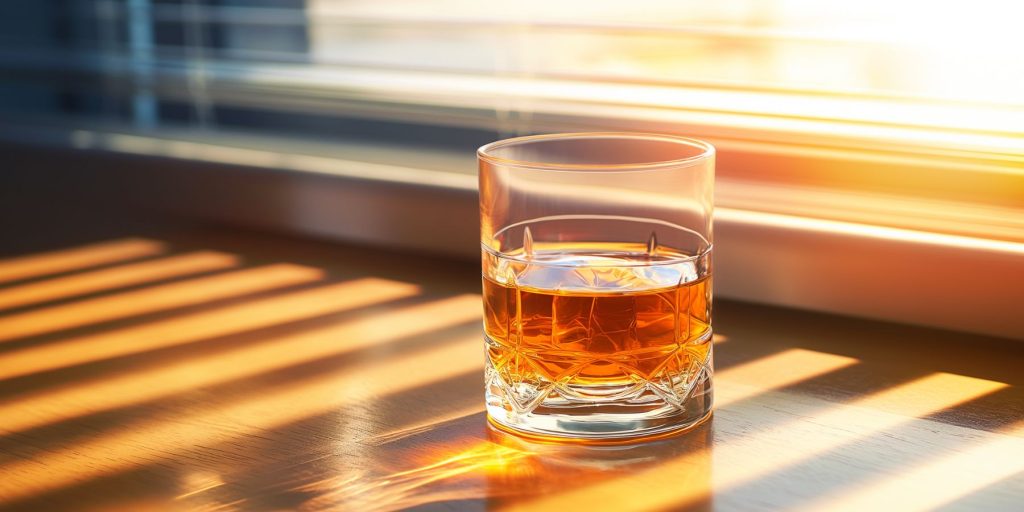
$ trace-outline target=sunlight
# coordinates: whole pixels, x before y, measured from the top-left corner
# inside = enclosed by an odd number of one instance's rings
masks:
[[[0,282],[20,280],[45,275],[71,271],[106,264],[161,254],[168,248],[164,242],[139,238],[127,238],[107,242],[103,242],[70,249],[65,249],[0,260]]]
[[[323,271],[315,268],[282,263],[162,285],[36,310],[0,317],[0,342],[67,329],[228,298],[294,285],[312,282],[323,278]]]
[[[676,486],[678,474],[689,474],[695,471],[708,472],[712,470],[711,458],[722,448],[716,446],[685,455],[670,462],[659,464],[654,468],[630,473],[607,480],[513,505],[506,509],[529,511],[543,509],[561,510],[606,508],[610,504],[620,504],[624,509],[623,499],[628,498],[630,510],[662,509],[677,501],[681,493],[695,497],[707,495],[712,490],[706,486]],[[801,349],[792,349],[716,372],[715,377],[715,407],[719,411],[742,400],[752,398],[774,389],[779,389],[856,364],[858,360],[848,357]],[[719,478],[718,473],[713,473],[713,478]]]
[[[510,78],[500,80],[481,78],[473,82],[464,77],[438,76],[432,80],[437,87],[458,90],[476,96],[485,91],[504,98],[515,98],[536,104],[550,102],[557,106],[548,108],[559,113],[579,114],[588,104],[592,109],[607,105],[626,105],[635,109],[650,109],[649,117],[670,116],[710,126],[709,130],[722,130],[719,136],[740,131],[758,129],[768,132],[806,132],[820,142],[827,137],[880,140],[892,134],[894,145],[906,147],[915,142],[930,144],[940,141],[951,141],[956,148],[1002,146],[1012,150],[1021,148],[1021,142],[1012,135],[1021,129],[1014,122],[1015,110],[986,105],[926,102],[889,102],[839,93],[812,95],[750,89],[681,87],[674,85],[623,83],[608,81],[579,82],[541,77],[518,80]],[[966,115],[963,127],[975,130],[956,132],[956,138],[939,130],[949,127],[949,115]],[[893,124],[894,111],[902,114],[903,126]],[[383,83],[393,87],[409,86],[384,79]],[[637,112],[633,117],[647,118],[648,112]],[[906,130],[905,125],[922,128],[916,131]]]
[[[0,354],[0,379],[7,379],[90,362],[136,354],[207,339],[225,336],[311,318],[377,303],[413,296],[420,290],[414,285],[376,278],[364,278],[356,280],[210,309],[178,317],[59,341]]]
[[[788,393],[763,393],[751,407],[779,410],[781,417],[792,418],[768,429],[719,442],[712,450],[713,466],[713,487],[720,491],[785,468],[872,435],[913,421],[918,418],[985,395],[1006,387],[1004,383],[939,372],[899,386],[884,390],[847,404],[839,404]],[[660,472],[670,473],[694,465],[694,456],[687,456],[659,466],[642,475],[631,476],[626,483],[615,481],[598,489],[603,496],[626,485],[654,487],[648,479],[656,480]],[[652,491],[649,504],[657,509],[681,507],[707,497],[711,489],[673,489],[659,494]],[[733,387],[732,376],[720,375],[716,379],[717,390]],[[723,405],[717,414],[741,414],[743,411],[730,411]],[[928,422],[930,428],[941,428],[941,423]]]
[[[844,491],[823,496],[800,510],[813,511],[827,509],[835,511],[896,510],[910,512],[935,510],[997,482],[1024,473],[1024,423],[1019,423],[999,433],[978,432],[981,440],[963,440],[967,447],[960,449],[954,454],[916,466],[897,475],[875,480]]]
[[[768,381],[764,387],[755,385],[762,378],[800,368],[795,362],[776,359],[770,366],[760,365],[760,360],[716,374],[716,393],[729,397],[718,403],[716,415],[742,414],[742,409],[732,410],[728,406],[744,398],[757,397],[757,402],[743,406],[777,410],[779,416],[792,419],[762,431],[717,441],[710,454],[713,462],[702,469],[711,472],[714,490],[728,488],[821,454],[850,442],[1004,388],[1003,383],[944,373],[930,375],[906,384],[882,391],[851,403],[840,405],[791,393],[770,391],[782,387]],[[634,501],[636,509],[679,508],[705,498],[712,492],[711,488],[680,488],[669,485],[665,477],[679,471],[689,471],[708,457],[708,453],[695,453],[684,456],[650,469],[524,504],[521,508],[526,511],[538,507],[564,507],[581,503],[612,503],[616,496],[643,496],[643,502]],[[806,351],[799,351],[797,357],[807,357]],[[942,424],[927,422],[936,427]]]
[[[905,243],[922,244],[939,248],[962,248],[1013,255],[1024,255],[1024,242],[998,239],[1000,233],[1019,234],[1020,230],[1008,215],[1016,212],[1011,208],[971,209],[972,218],[961,215],[960,221],[970,220],[970,228],[980,236],[950,235],[949,219],[935,213],[938,208],[951,208],[945,202],[901,201],[889,195],[845,192],[817,198],[807,190],[821,191],[812,187],[800,189],[775,185],[761,188],[761,196],[749,193],[751,187],[744,188],[742,180],[725,181],[719,199],[739,207],[716,205],[714,215],[716,221],[746,225],[793,229],[799,231],[850,235],[860,238],[889,240]],[[687,205],[669,193],[651,190],[612,188],[594,180],[585,185],[565,182],[564,176],[552,175],[542,181],[511,177],[507,181],[533,196],[564,202],[586,204],[596,196],[603,196],[606,207],[618,211],[629,211],[640,208],[669,212],[683,211]],[[780,207],[769,203],[783,199],[803,209],[798,214],[772,213]],[[902,208],[911,209],[904,218],[893,218],[893,212]],[[874,211],[865,210],[866,196],[871,198]],[[896,222],[913,223],[913,226],[892,227],[887,225]],[[1002,192],[1013,198],[1013,187],[1002,187]],[[847,216],[847,220],[835,220],[838,211]],[[1018,195],[1024,194],[1022,183]]]
[[[426,504],[452,499],[453,490],[447,489],[426,488],[434,483],[453,479],[466,474],[482,475],[507,473],[510,469],[523,464],[523,460],[531,456],[530,452],[485,441],[464,450],[420,467],[371,478],[343,479],[339,482],[318,482],[300,487],[300,490],[313,491],[316,496],[314,505],[324,505],[328,507],[348,507],[363,511],[407,509]],[[483,492],[467,492],[462,498],[479,497]]]
[[[0,499],[12,501],[136,467],[138,460],[151,460],[173,465],[176,457],[185,457],[198,447],[218,445],[226,451],[238,446],[229,444],[240,437],[257,432],[264,436],[274,429],[326,413],[335,413],[347,406],[374,397],[381,397],[429,385],[456,374],[482,370],[479,333],[476,332],[421,351],[397,352],[390,358],[339,369],[313,379],[300,379],[291,383],[284,383],[240,401],[223,404],[212,403],[204,411],[173,416],[173,421],[155,418],[141,421],[130,429],[105,432],[90,440],[43,452],[31,460],[19,460],[0,466],[0,472],[8,476],[0,481]],[[366,332],[380,331],[379,324]],[[210,428],[219,424],[226,428]]]
[[[946,373],[936,373],[880,391],[846,404],[813,404],[810,412],[799,412],[801,406],[791,398],[765,397],[764,406],[785,408],[799,415],[799,419],[782,424],[732,443],[722,445],[715,450],[715,487],[721,489],[736,486],[759,477],[814,458],[838,448],[908,423],[927,421],[917,419],[997,391],[1006,387],[1005,383]],[[682,499],[674,505],[685,503],[695,497],[690,496]],[[759,457],[749,457],[754,449]],[[823,406],[827,409],[823,412],[814,412]]]
[[[180,484],[182,488],[182,492],[174,498],[180,500],[226,484],[220,475],[210,471],[192,471],[185,474]]]
[[[397,340],[409,336],[479,319],[479,295],[465,295],[406,307],[293,335],[287,335],[264,342],[255,342],[224,353],[163,365],[158,368],[133,372],[17,400],[0,405],[0,432],[16,432],[85,415],[163,398],[186,391],[200,389],[249,378],[299,365],[329,358]],[[374,296],[366,294],[364,298],[349,301],[346,305],[332,308],[338,311],[385,301],[389,298],[383,294]],[[348,293],[355,296],[360,286],[347,288]],[[391,326],[381,330],[381,325]]]
[[[715,408],[719,409],[748,398],[756,396],[769,390],[779,389],[856,364],[859,360],[849,357],[801,349],[790,349],[783,352],[760,358],[756,360],[715,372]]]
[[[116,267],[93,271],[0,289],[0,309],[20,307],[37,303],[66,298],[133,285],[208,271],[224,269],[237,266],[240,260],[237,256],[213,251],[202,251],[149,261],[120,265]]]
[[[409,470],[393,473],[390,477],[401,477],[414,476],[418,480],[422,480],[419,476],[428,473],[437,473],[438,469],[442,473],[455,474],[478,470],[484,472],[504,472],[513,462],[533,454],[527,451],[486,441],[484,441],[468,449],[430,464]],[[454,465],[457,469],[457,473],[452,472]]]
[[[402,428],[356,440],[360,445],[377,446],[393,442],[426,432],[442,424],[484,412],[485,408],[483,402],[441,414],[434,414],[431,418],[408,425]]]
[[[716,208],[715,219],[746,224],[777,227],[783,227],[807,231],[848,234],[857,236],[934,245],[940,247],[955,247],[976,249],[1015,255],[1024,255],[1024,243],[970,237],[886,227],[829,220],[723,208]]]

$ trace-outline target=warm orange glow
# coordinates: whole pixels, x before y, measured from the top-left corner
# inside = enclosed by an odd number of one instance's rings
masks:
[[[701,449],[650,469],[628,473],[618,477],[513,505],[508,510],[579,510],[607,508],[609,504],[618,504],[628,497],[631,510],[660,510],[679,500],[680,496],[698,497],[707,495],[712,490],[706,485],[676,485],[678,475],[711,471],[711,459],[722,447]],[[847,357],[800,349],[792,349],[717,372],[715,376],[716,408],[720,410],[738,402],[855,364],[858,360]],[[711,477],[720,478],[716,470]]]
[[[2,260],[0,260],[0,282],[25,279],[44,275],[77,270],[89,267],[137,258],[156,255],[165,252],[166,246],[163,242],[138,238],[128,238],[106,242],[98,243],[71,249],[67,249]]]
[[[120,265],[116,267],[88,272],[0,289],[0,309],[19,307],[52,300],[68,298],[79,295],[107,290],[207,271],[220,270],[239,265],[239,258],[233,255],[211,251],[203,251],[144,262]]]
[[[850,366],[857,363],[856,359],[843,356],[801,349],[790,349],[783,352],[768,356],[720,371],[715,374],[715,407],[720,409],[742,400],[759,395],[773,389],[778,389]]]
[[[169,421],[143,420],[129,429],[104,432],[92,439],[66,448],[47,451],[31,460],[19,460],[0,466],[0,470],[5,476],[0,492],[0,499],[11,501],[134,467],[138,460],[159,459],[168,453],[187,451],[195,447],[227,443],[247,433],[275,429],[312,416],[337,411],[354,402],[428,385],[454,375],[471,371],[482,371],[479,333],[445,342],[441,346],[420,351],[397,352],[390,358],[339,370],[314,378],[280,385],[242,401],[224,404],[214,403],[207,410]],[[370,326],[374,322],[366,322],[366,332],[380,331],[380,325]],[[230,429],[209,428],[214,425],[232,425]]]
[[[794,420],[730,443],[715,446],[712,453],[713,488],[720,489],[735,486],[823,453],[847,443],[1004,388],[1003,383],[944,373],[938,373],[869,396],[846,405],[837,405],[817,399],[799,398],[789,393],[773,393],[764,388],[757,404],[751,406],[791,410],[800,405],[809,406],[807,417],[801,416]],[[584,496],[592,496],[595,503],[613,498],[616,494],[632,487],[632,495],[644,495],[644,508],[657,509],[683,507],[708,496],[712,489],[672,488],[661,491],[651,482],[659,482],[658,475],[673,473],[693,466],[700,454],[692,454],[671,461],[644,472],[581,489],[577,492],[555,495],[536,504],[546,506],[562,506]],[[747,382],[758,379],[756,375],[731,369],[716,376],[716,389],[728,389],[733,387],[737,378]],[[777,366],[774,371],[782,374],[787,366]],[[824,413],[814,413],[821,408],[826,408]]]
[[[731,487],[809,459],[841,446],[942,410],[1005,388],[1004,383],[945,373],[937,373],[869,395],[849,404],[828,406],[823,413],[812,412],[824,405],[819,403],[812,405],[809,422],[803,418],[783,424],[735,443],[719,447],[714,454],[716,488]],[[769,406],[772,401],[785,402],[791,410],[795,404],[791,397],[765,396],[764,403]],[[759,457],[749,457],[752,452],[758,453]],[[682,498],[683,503],[695,497]]]
[[[789,228],[804,231],[846,234],[855,236],[931,245],[943,247],[968,248],[1024,256],[1024,243],[1008,241],[995,240],[910,230],[837,221],[724,208],[717,208],[715,214],[717,219],[746,224]]]
[[[333,493],[329,491],[318,497],[318,501],[340,503],[360,509],[393,510],[406,509],[430,503],[452,499],[451,491],[424,489],[432,484],[469,474],[484,475],[491,473],[504,473],[523,462],[532,453],[485,441],[455,454],[413,469],[397,472],[368,480],[364,479],[358,482],[335,489]],[[478,490],[462,498],[480,495]]]
[[[812,511],[826,509],[837,511],[893,510],[912,512],[936,510],[987,486],[1008,478],[1019,477],[1024,471],[1024,423],[1018,423],[1000,433],[985,433],[972,430],[969,435],[964,432],[964,446],[954,454],[933,460],[901,472],[898,476],[880,479],[839,492],[825,495],[800,510]],[[981,440],[969,440],[976,435]]]
[[[485,441],[463,451],[424,466],[392,474],[391,477],[402,477],[413,476],[418,480],[426,473],[433,473],[441,478],[430,478],[434,480],[445,478],[441,474],[455,475],[472,471],[479,471],[484,473],[505,471],[511,464],[518,460],[531,455],[531,452]]]
[[[221,275],[200,278],[92,299],[21,313],[0,318],[0,341],[4,341],[31,336],[144,314],[264,291],[276,288],[310,282],[320,279],[323,275],[322,270],[291,264],[275,264],[262,267],[237,271]]]
[[[907,383],[881,391],[849,404],[844,411],[838,409],[825,415],[816,417],[820,420],[835,421],[839,424],[851,425],[847,418],[852,414],[862,413],[848,407],[875,409],[899,416],[916,418],[924,416],[1006,388],[1007,384],[995,381],[947,373],[935,373]],[[877,426],[881,426],[885,423],[873,423]]]
[[[740,484],[819,455],[851,441],[851,437],[862,438],[888,429],[1005,387],[1002,383],[949,374],[936,374],[876,393],[842,406],[816,399],[811,411],[827,407],[825,414],[808,413],[812,421],[802,417],[731,443],[717,445],[711,455],[714,467],[728,467],[728,471],[714,471],[714,488],[719,489]],[[676,489],[670,494],[659,498],[665,500],[650,502],[658,508],[683,507],[708,496],[709,489]],[[760,398],[765,407],[793,410],[794,404],[803,401],[790,393],[768,393]],[[699,456],[683,457],[656,468],[638,478],[653,478],[656,472],[671,472],[692,465]],[[720,376],[717,383],[720,388],[729,386],[729,376]],[[845,432],[851,435],[829,435],[834,432]],[[800,446],[800,450],[793,450],[793,446]]]
[[[242,332],[310,318],[376,303],[412,296],[420,290],[416,286],[382,279],[366,278],[354,281],[320,287],[208,310],[183,316],[105,332],[66,339],[56,342],[0,354],[0,379],[16,377],[99,360],[130,355],[196,341],[235,334]]]
[[[225,483],[221,476],[215,473],[204,471],[198,471],[187,473],[182,480],[181,485],[183,492],[174,498],[180,500],[198,494],[223,485]]]
[[[413,423],[402,428],[358,440],[359,443],[373,446],[386,444],[422,433],[427,432],[441,424],[484,412],[484,405],[482,402],[445,413],[432,415],[429,419]]]
[[[977,173],[997,171],[977,169],[972,173],[958,166],[951,169],[953,175],[940,181],[952,190],[963,190],[967,187],[974,191],[958,199],[956,191],[946,200],[930,197],[901,196],[875,191],[868,178],[842,169],[827,173],[836,183],[829,187],[811,179],[789,183],[779,177],[768,183],[758,182],[754,176],[716,179],[716,206],[732,211],[769,211],[776,214],[805,218],[824,219],[861,225],[884,226],[908,230],[957,235],[973,239],[1003,240],[1020,243],[1024,242],[1024,219],[1015,205],[1022,202],[1019,198],[1024,196],[1024,174],[1020,175],[1021,186],[1016,193],[1007,182],[1013,180],[1009,175],[989,182],[976,179]],[[820,159],[842,160],[842,155],[817,155],[820,149],[801,151],[805,161],[799,160],[787,169],[796,177],[803,175],[822,178]],[[983,187],[992,192],[992,197],[985,204],[967,203]],[[863,161],[865,167],[893,166],[892,158],[877,156],[878,162]],[[959,187],[955,179],[966,179],[964,175],[973,176],[976,180]],[[876,173],[897,175],[897,171],[876,169]],[[916,188],[912,182],[900,187],[910,191]],[[756,166],[756,158],[748,157],[749,164]],[[852,179],[862,180],[851,184]]]
[[[357,320],[250,345],[224,353],[117,376],[86,384],[34,396],[0,405],[0,431],[14,432],[88,414],[166,397],[180,392],[208,387],[338,355],[396,340],[405,336],[447,327],[479,318],[479,296],[466,295],[403,308]],[[378,295],[348,301],[347,308],[379,302],[382,297]],[[349,296],[359,297],[359,285],[346,289]]]
[[[741,179],[721,180],[714,216],[716,220],[739,224],[838,234],[942,247],[965,248],[1024,256],[1024,241],[1020,240],[1023,224],[1016,218],[1018,205],[993,205],[983,208],[934,200],[901,200],[889,195],[816,188],[758,184],[753,185]],[[594,184],[543,184],[531,183],[512,177],[509,181],[534,196],[551,200],[590,202],[594,196],[600,196],[604,202],[615,207],[630,208],[642,205],[671,211],[680,207],[677,198],[669,191],[662,193],[628,190],[617,190]],[[1002,186],[998,189],[1014,197],[1024,197],[1024,184],[1016,194]],[[798,172],[822,175],[821,169],[805,169]],[[952,234],[962,232],[972,235]]]

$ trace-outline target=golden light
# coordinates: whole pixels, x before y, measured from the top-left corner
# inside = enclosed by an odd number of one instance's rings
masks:
[[[755,385],[762,375],[785,374],[780,368],[800,368],[795,366],[758,367],[756,361],[745,368],[734,368],[716,374],[716,390],[729,397],[718,405],[720,415],[729,414],[729,405],[743,398],[757,396],[757,401],[743,406],[791,411],[807,407],[807,412],[793,420],[726,442],[717,443],[709,453],[693,453],[640,472],[529,502],[512,508],[561,507],[579,503],[609,503],[618,496],[640,496],[631,503],[638,509],[656,509],[685,507],[710,496],[713,491],[720,492],[874,434],[913,421],[917,418],[1005,388],[1003,383],[944,373],[933,374],[903,385],[882,391],[851,403],[839,405],[819,399],[802,398],[792,393],[771,391],[779,386],[768,383],[761,387]],[[711,488],[673,487],[665,483],[665,476],[705,463],[710,455],[712,463],[704,469],[713,475]]]
[[[353,281],[319,287],[205,310],[177,317],[99,333],[67,338],[51,343],[0,353],[0,379],[7,379],[117,357],[121,357],[306,319],[390,300],[413,296],[419,292],[418,286],[374,278],[364,278]]]
[[[936,510],[987,486],[1024,474],[1024,421],[996,433],[962,430],[963,446],[953,454],[919,464],[896,475],[891,475],[833,493],[825,494],[799,510],[820,510],[824,507],[836,511],[897,510],[911,512]]]
[[[434,414],[429,418],[414,422],[402,428],[358,439],[359,444],[371,446],[377,446],[393,442],[427,432],[444,423],[468,417],[484,411],[484,404],[480,403],[456,409],[439,414]]]
[[[847,404],[828,404],[818,399],[801,400],[793,396],[762,396],[764,407],[773,407],[773,402],[794,412],[808,407],[808,412],[797,415],[797,419],[782,423],[762,432],[754,433],[740,440],[717,446],[713,454],[715,469],[714,485],[717,491],[724,491],[755,479],[820,456],[832,450],[903,425],[915,425],[923,420],[917,419],[997,391],[1006,387],[1005,383],[946,373],[936,373],[870,395]],[[679,506],[700,498],[682,493],[672,505]],[[922,427],[939,429],[939,423]],[[757,453],[758,457],[751,457],[750,453]],[[825,412],[815,412],[823,407]]]
[[[247,294],[315,281],[323,278],[323,271],[314,268],[288,264],[273,264],[267,266],[236,271],[225,274],[192,279],[118,294],[9,315],[0,318],[0,342],[98,323],[233,297],[243,296]]]
[[[716,372],[715,403],[716,408],[723,408],[742,400],[757,396],[770,390],[782,388],[856,364],[859,360],[849,357],[802,349],[790,349],[785,351]]]
[[[157,255],[166,251],[167,245],[161,241],[139,238],[126,238],[69,249],[65,249],[2,260],[0,260],[0,282],[20,280],[51,274],[70,271],[133,259]]]
[[[681,496],[702,497],[710,494],[709,484],[682,486],[673,485],[679,475],[697,471],[711,474],[713,478],[718,478],[712,467],[712,459],[722,447],[714,446],[694,452],[647,469],[614,476],[607,480],[585,485],[504,507],[503,510],[543,510],[600,509],[612,504],[627,506],[632,510],[660,510],[678,502]],[[715,376],[716,408],[720,411],[736,403],[856,364],[857,359],[802,349],[791,349],[786,351],[717,372]]]
[[[447,327],[479,318],[479,296],[458,296],[453,298],[434,301],[419,305],[409,306],[366,318],[254,343],[223,353],[161,366],[157,369],[143,370],[112,376],[92,383],[35,395],[0,405],[0,432],[16,432],[80,416],[167,397],[183,392],[254,377],[277,370],[332,357],[396,340],[405,336]],[[364,299],[348,301],[347,308],[380,302],[384,297],[367,295]],[[393,326],[387,329],[379,329],[380,325]],[[337,310],[347,309],[338,305]]]
[[[177,500],[181,500],[217,487],[224,485],[225,483],[222,477],[216,473],[208,471],[193,471],[186,473],[183,478],[180,485],[182,489],[181,493],[174,498]]]
[[[483,497],[483,493],[480,489],[472,487],[461,489],[456,485],[445,487],[445,483],[452,483],[462,476],[485,476],[489,474],[504,474],[526,463],[533,453],[490,442],[484,441],[450,455],[446,454],[421,466],[410,469],[369,477],[363,472],[326,479],[300,486],[297,490],[308,492],[315,496],[305,505],[313,509],[350,509],[370,512],[375,511],[402,510],[432,503],[470,499]]]
[[[195,447],[219,444],[229,451],[231,441],[252,432],[264,432],[321,414],[336,412],[367,397],[379,397],[429,385],[451,376],[471,371],[482,371],[479,333],[446,341],[440,346],[417,351],[396,352],[393,357],[352,368],[342,368],[317,377],[291,383],[283,383],[254,396],[233,403],[217,404],[173,420],[158,419],[142,420],[129,429],[104,432],[72,446],[42,452],[33,459],[14,461],[0,466],[0,471],[7,476],[0,486],[0,499],[12,501],[135,467],[140,459],[158,460],[172,453],[187,455]],[[216,425],[230,425],[232,428],[210,428]],[[478,297],[474,309],[480,307]]]
[[[724,208],[716,208],[716,219],[758,226],[786,227],[804,231],[847,234],[864,237],[932,245],[939,248],[946,247],[970,248],[1013,255],[1024,255],[1024,243],[911,230],[806,217],[802,217]]]
[[[144,262],[120,265],[116,267],[82,273],[0,289],[0,309],[19,307],[52,300],[68,298],[76,296],[159,280],[216,270],[221,270],[237,266],[241,260],[236,256],[212,251],[202,251]]]

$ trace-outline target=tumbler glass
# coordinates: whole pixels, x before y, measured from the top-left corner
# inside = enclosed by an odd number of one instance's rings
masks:
[[[668,135],[628,133],[576,133],[521,137],[491,143],[478,149],[487,414],[491,423],[500,429],[533,437],[604,441],[658,435],[693,426],[711,415],[713,362],[711,317],[712,231],[714,148],[706,142]]]

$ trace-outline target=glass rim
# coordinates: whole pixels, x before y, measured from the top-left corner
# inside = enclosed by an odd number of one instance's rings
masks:
[[[611,171],[628,172],[694,165],[707,160],[715,155],[715,147],[709,143],[698,139],[674,135],[639,132],[571,132],[523,136],[504,139],[489,143],[478,148],[477,155],[480,160],[495,164],[520,168],[559,171]],[[503,158],[492,154],[494,150],[517,145],[571,139],[608,139],[658,141],[700,149],[700,153],[682,158],[649,162],[641,162],[621,164],[581,164],[544,162]]]
[[[608,266],[617,267],[670,266],[684,263],[693,262],[705,257],[712,252],[714,245],[702,234],[693,229],[667,221],[656,219],[640,219],[626,216],[608,215],[555,215],[517,222],[506,226],[492,235],[491,240],[494,240],[503,233],[515,227],[526,225],[539,221],[561,220],[578,218],[624,220],[641,220],[658,224],[695,235],[702,242],[700,250],[696,253],[659,261],[644,261],[626,262]],[[567,263],[523,258],[518,255],[510,254],[489,246],[486,240],[480,240],[481,249],[494,256],[521,263],[547,267],[574,267],[577,265]]]

